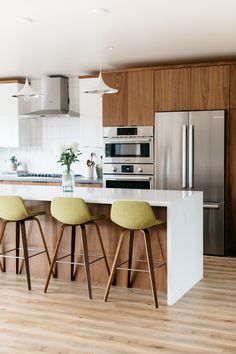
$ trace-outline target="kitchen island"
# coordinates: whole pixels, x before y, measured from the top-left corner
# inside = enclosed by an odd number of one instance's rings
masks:
[[[167,259],[167,277],[163,269],[159,271],[157,277],[158,290],[167,290],[167,304],[172,305],[179,299],[203,277],[203,199],[202,192],[180,191],[119,189],[89,188],[76,188],[74,193],[63,193],[61,187],[51,186],[0,185],[0,195],[20,195],[32,209],[42,209],[48,214],[40,217],[51,253],[55,247],[56,237],[60,224],[50,217],[50,202],[54,196],[81,197],[89,204],[91,212],[95,214],[103,214],[107,216],[99,223],[106,251],[111,263],[118,240],[119,227],[111,222],[109,218],[111,203],[116,200],[136,200],[149,202],[157,216],[167,218],[167,224],[161,227],[161,232]],[[32,276],[46,277],[47,271],[46,259],[42,256],[41,260],[32,259],[31,270]],[[107,277],[103,263],[97,262],[92,273],[92,281],[98,283],[106,283]],[[143,288],[149,288],[149,280],[147,275],[134,273],[131,286]],[[89,225],[88,242],[89,249],[99,250],[97,241],[93,235],[93,228]],[[38,238],[33,225],[28,225],[29,241],[34,245],[38,246]],[[62,279],[69,279],[69,265],[59,265],[58,277]],[[137,234],[138,241],[134,250],[134,257],[143,258],[143,245]],[[120,271],[115,284],[122,286],[126,285],[124,273]],[[9,225],[8,234],[8,246],[14,242],[13,231],[13,225]],[[155,233],[153,233],[152,240],[153,255],[158,257],[159,251],[156,246]],[[65,252],[69,251],[70,243],[69,232],[67,240],[66,236],[63,245]],[[14,271],[14,264],[10,264],[10,259],[7,265],[7,271]],[[78,272],[78,278],[84,282],[83,272]],[[124,252],[128,249],[124,246]]]

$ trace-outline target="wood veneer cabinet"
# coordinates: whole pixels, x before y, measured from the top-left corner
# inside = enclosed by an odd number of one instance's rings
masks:
[[[190,68],[178,68],[180,69],[175,69],[155,70],[155,111],[161,112],[164,111],[175,111],[190,110]]]
[[[128,103],[127,98],[128,100],[127,93],[127,73],[118,72],[120,73],[107,73],[103,74],[103,78],[106,84],[114,88],[116,88],[120,91],[116,94],[111,94],[103,95],[103,126],[115,126],[128,125]]]
[[[227,109],[229,106],[229,65],[219,65],[221,66],[216,66],[177,68],[155,71],[155,111],[167,111],[190,110],[221,109]],[[235,109],[236,107],[236,93],[235,95]],[[236,82],[236,73],[235,75],[235,84]]]
[[[191,94],[190,109],[193,110],[218,109],[225,109],[229,108],[229,65],[218,65],[220,66],[215,66],[197,67],[191,68]]]
[[[128,72],[128,125],[154,125],[154,98],[153,100],[154,85],[153,70],[144,70],[142,71],[132,71]]]
[[[232,109],[236,109],[236,65],[231,65],[230,68],[230,108]]]
[[[154,125],[154,110],[153,95],[154,89],[153,70],[139,70],[141,71],[117,72],[103,74],[104,81],[111,86],[119,89],[119,94],[105,95],[103,97],[103,126],[113,126],[136,125]]]

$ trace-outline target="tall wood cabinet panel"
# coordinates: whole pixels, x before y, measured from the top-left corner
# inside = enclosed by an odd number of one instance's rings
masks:
[[[154,102],[153,97],[154,87],[153,70],[144,70],[142,71],[132,71],[128,72],[128,125],[154,125]]]
[[[190,109],[194,110],[215,109],[227,109],[229,106],[229,65],[221,65],[219,66],[197,67],[191,68],[191,98]]]
[[[230,108],[232,109],[236,109],[236,65],[231,65],[230,68]]]
[[[190,68],[178,68],[180,69],[175,69],[155,70],[155,111],[161,112],[162,111],[176,111],[189,110],[190,106]]]
[[[235,141],[236,131],[236,110],[233,109],[229,111],[228,119],[227,120],[228,124],[226,138],[226,162],[227,160],[226,169],[226,201],[227,199],[226,208],[226,250],[227,254],[232,254],[236,255],[236,220],[235,216],[236,206],[236,157],[236,145]]]
[[[109,94],[103,95],[103,126],[115,126],[128,125],[128,114],[127,110],[128,104],[127,99],[128,101],[127,92],[127,73],[120,72],[118,73],[104,73],[103,78],[106,84],[114,88],[116,88],[120,91],[116,94]]]

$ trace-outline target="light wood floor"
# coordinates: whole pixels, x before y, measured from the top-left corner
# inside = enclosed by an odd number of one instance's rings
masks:
[[[108,304],[102,301],[104,287],[93,287],[94,300],[88,301],[86,287],[77,283],[65,283],[53,280],[46,295],[42,292],[44,281],[32,278],[33,289],[31,293],[27,291],[25,277],[6,274],[0,274],[0,353],[56,353],[64,354],[71,353],[86,354],[90,353],[105,354],[131,353],[136,354],[152,354],[156,353],[175,354],[205,353],[214,354],[220,353],[229,354],[236,354],[236,258],[205,257],[205,278],[174,306],[166,306],[165,295],[159,294],[160,309],[155,310],[152,304],[151,292],[147,290],[131,290],[124,288],[112,288],[111,294]]]

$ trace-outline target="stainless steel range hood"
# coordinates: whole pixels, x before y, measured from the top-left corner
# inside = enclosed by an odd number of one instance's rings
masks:
[[[32,108],[30,112],[20,116],[23,117],[33,117],[31,118],[38,117],[78,117],[80,112],[74,112],[69,109],[69,89],[68,78],[60,76],[51,76],[49,77],[43,77],[39,82],[37,90],[41,95],[41,96],[32,100],[31,106]]]

